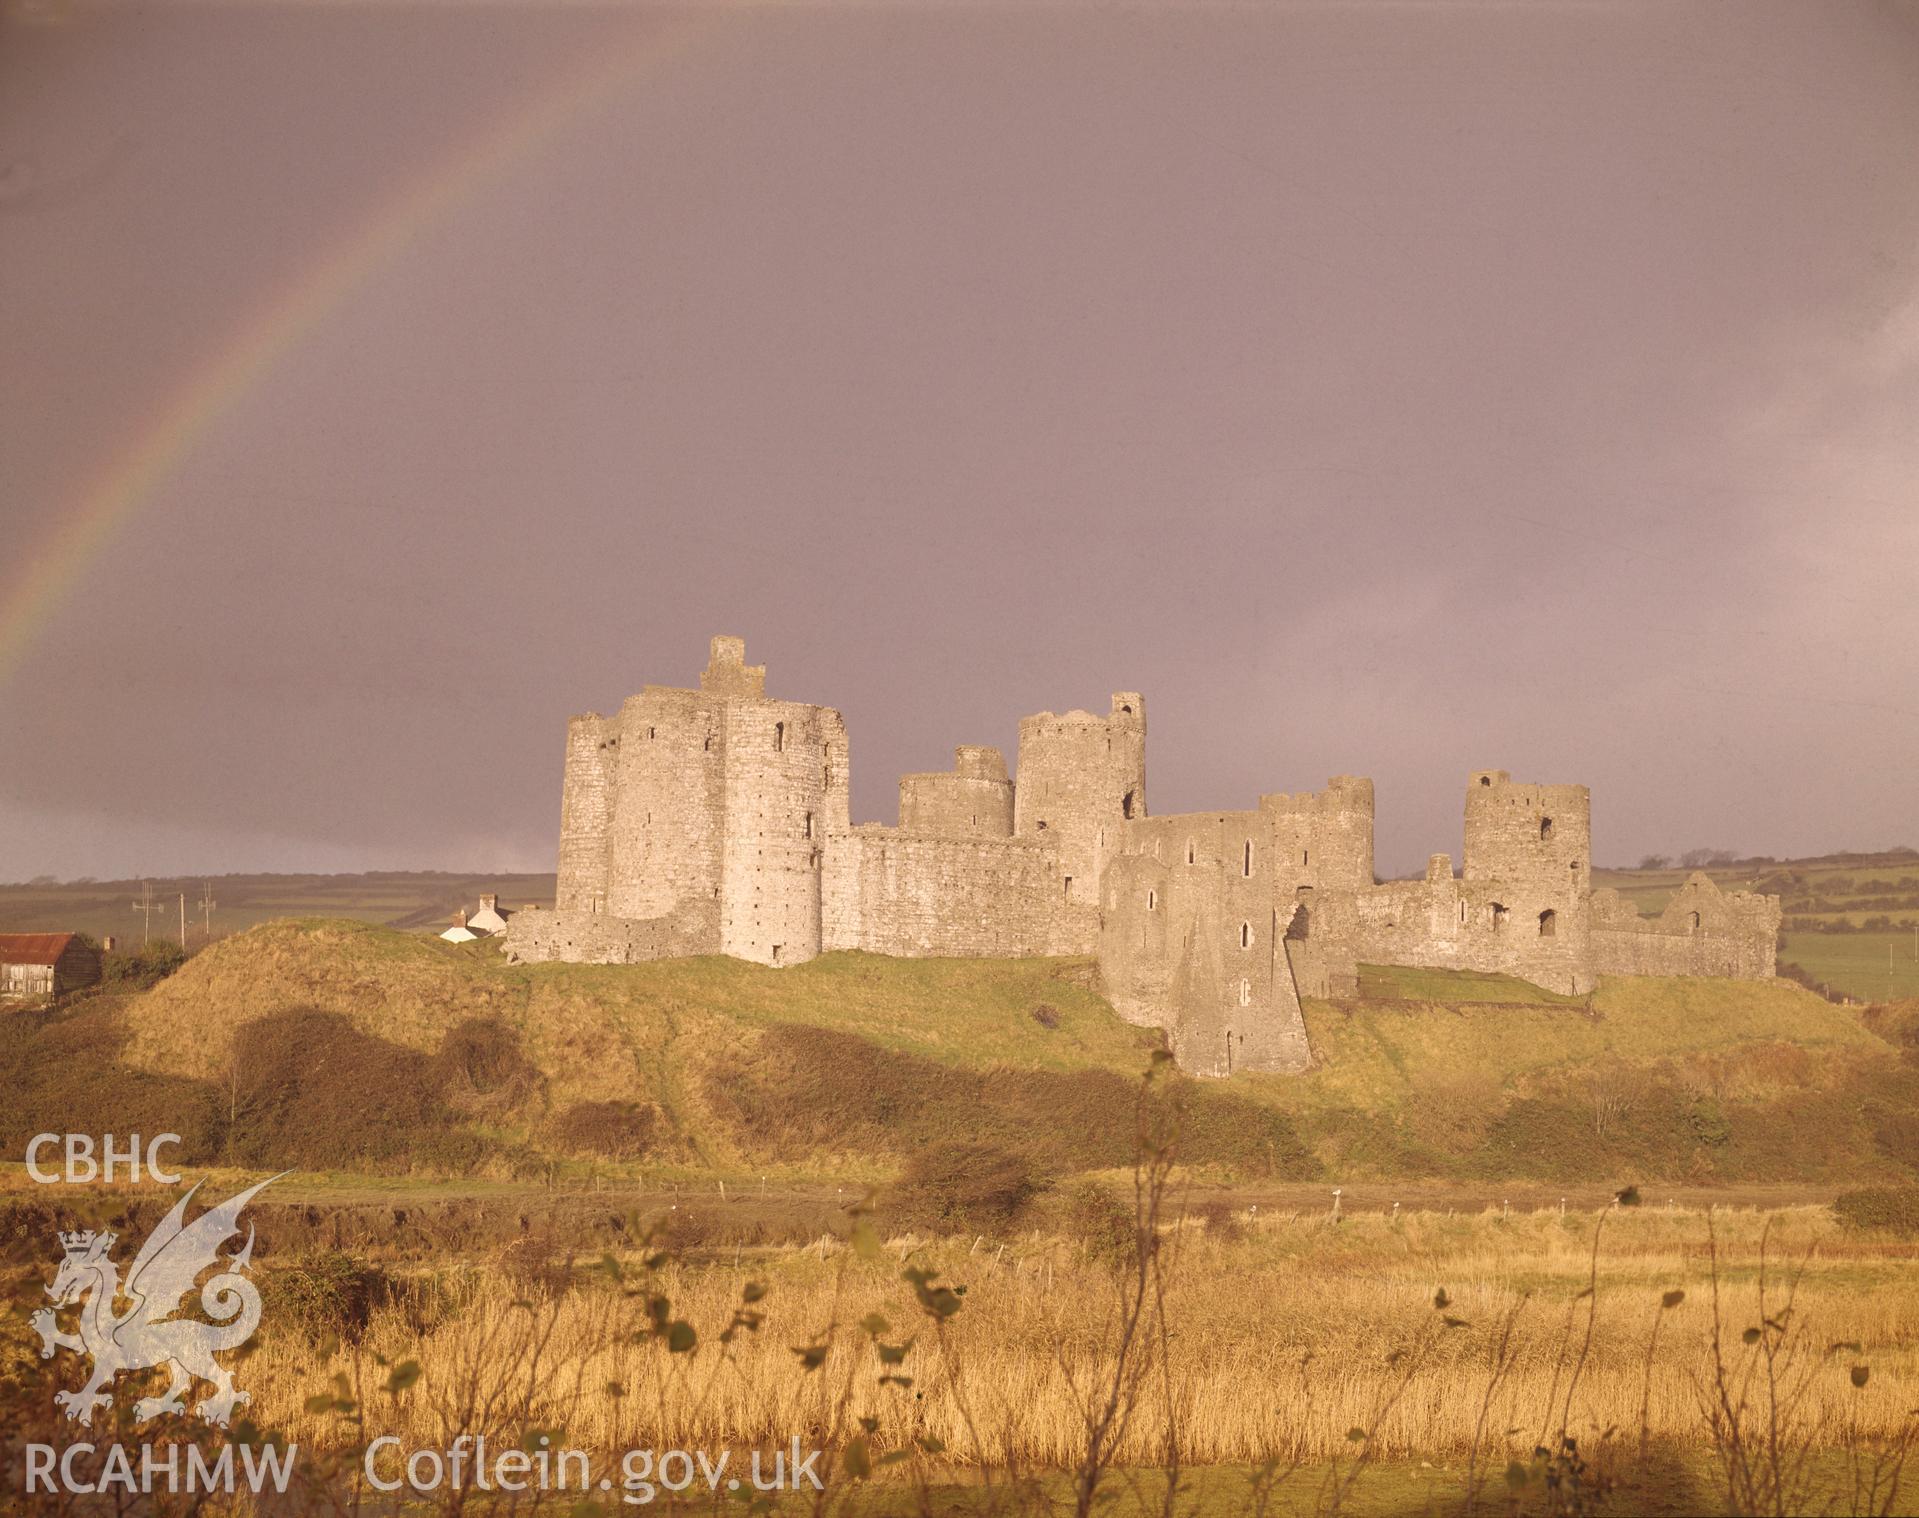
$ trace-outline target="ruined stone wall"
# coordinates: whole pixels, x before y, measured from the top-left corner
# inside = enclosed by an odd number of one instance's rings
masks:
[[[1609,888],[1594,893],[1591,902],[1594,964],[1599,973],[1765,979],[1775,976],[1780,903],[1777,897],[1745,892],[1725,894],[1704,873],[1694,873],[1656,919],[1644,919],[1636,907]]]
[[[618,728],[595,712],[569,719],[564,766],[561,829],[555,905],[562,910],[605,911],[610,885],[610,853],[612,810],[618,754]]]
[[[1359,892],[1316,892],[1305,898],[1295,931],[1319,947],[1335,984],[1350,984],[1357,964],[1399,965],[1510,974],[1564,994],[1585,994],[1595,985],[1585,903],[1557,909],[1543,925],[1539,913],[1518,910],[1508,903],[1523,898],[1509,883],[1453,879],[1448,856],[1435,856],[1444,873],[1419,881],[1394,881]]]
[[[1145,817],[1145,702],[1137,693],[1115,693],[1105,718],[1082,711],[1037,714],[1021,720],[1015,793],[1015,835],[1050,841],[1058,847],[1064,910],[1059,929],[1064,952],[1089,953],[1096,947],[1099,929],[1100,878],[1108,859],[1118,852],[1118,835],[1125,821]]]
[[[713,952],[717,939],[717,912],[712,902],[672,916],[648,919],[621,918],[591,911],[524,908],[512,914],[502,937],[505,956],[509,963],[554,961],[617,964]]]
[[[1184,815],[1125,823],[1115,841],[1116,851],[1103,876],[1098,954],[1102,987],[1120,1014],[1135,1023],[1164,1028],[1181,1069],[1224,1076],[1238,1070],[1297,1072],[1312,1064],[1283,933],[1291,911],[1276,904],[1272,814],[1262,811]]]
[[[954,771],[902,775],[899,785],[899,827],[910,833],[1006,838],[1014,835],[1014,790],[1002,753],[991,747],[961,746],[957,751]]]
[[[827,836],[822,890],[824,943],[827,949],[855,949],[900,956],[1018,957],[1053,953],[1061,885],[1057,848],[1037,840],[921,834],[870,824]]]

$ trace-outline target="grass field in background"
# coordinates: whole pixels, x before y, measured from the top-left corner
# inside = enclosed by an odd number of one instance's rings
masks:
[[[217,939],[278,918],[322,916],[355,920],[408,930],[440,930],[460,907],[473,910],[482,891],[498,894],[502,906],[553,905],[554,875],[424,871],[323,875],[268,874],[153,878],[140,880],[0,884],[0,932],[81,931],[100,939],[112,935],[120,946],[138,946],[148,927],[142,887],[151,886],[153,903],[151,936],[179,941],[184,895],[187,946],[198,949],[210,936]],[[208,890],[215,904],[209,914],[202,907]]]
[[[1782,933],[1781,960],[1799,966],[1818,981],[1859,1001],[1881,1002],[1919,997],[1919,958],[1915,957],[1914,934],[1908,930],[1891,932],[1819,933]]]

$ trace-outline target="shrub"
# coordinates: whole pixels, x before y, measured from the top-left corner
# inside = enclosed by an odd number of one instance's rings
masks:
[[[561,1250],[549,1232],[524,1233],[506,1245],[500,1257],[500,1270],[523,1297],[556,1297],[564,1294],[571,1286],[574,1274],[574,1261],[571,1253]]]
[[[387,1299],[387,1282],[383,1272],[343,1252],[329,1251],[303,1255],[260,1275],[264,1319],[272,1323],[290,1326],[313,1342],[330,1336],[356,1343],[368,1324],[372,1311]]]
[[[142,991],[150,989],[183,965],[187,957],[180,945],[166,938],[150,941],[136,950],[105,953],[102,958],[102,979],[106,986],[117,991]]]
[[[1137,1220],[1134,1210],[1110,1189],[1090,1181],[1078,1181],[1059,1191],[1062,1230],[1081,1244],[1091,1260],[1114,1269],[1127,1269],[1137,1262]]]
[[[1044,1028],[1050,1030],[1056,1029],[1060,1022],[1060,1016],[1057,1009],[1050,1004],[1043,1003],[1034,1007],[1031,1014],[1035,1022]]]
[[[909,1160],[895,1194],[904,1222],[942,1232],[996,1230],[1011,1222],[1038,1189],[1030,1166],[1024,1157],[992,1145],[966,1141],[947,1141],[930,1146]]]
[[[1199,1205],[1194,1214],[1205,1226],[1208,1236],[1227,1243],[1239,1242],[1247,1236],[1246,1224],[1238,1211],[1225,1198],[1216,1198]]]
[[[1834,1215],[1842,1225],[1851,1229],[1882,1229],[1908,1236],[1919,1235],[1919,1188],[1867,1188],[1839,1194],[1833,1205]]]

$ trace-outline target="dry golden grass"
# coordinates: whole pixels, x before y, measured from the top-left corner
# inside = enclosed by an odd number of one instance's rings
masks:
[[[1186,1221],[1173,1235],[1164,1360],[1154,1359],[1118,1458],[1124,1465],[1164,1462],[1171,1432],[1183,1464],[1326,1459],[1353,1451],[1350,1430],[1368,1430],[1376,1456],[1527,1455],[1564,1425],[1592,1449],[1609,1429],[1618,1447],[1637,1447],[1642,1427],[1661,1446],[1705,1446],[1713,1316],[1706,1213],[1652,1209],[1569,1215],[1252,1220],[1244,1231]],[[644,1298],[613,1290],[605,1276],[527,1303],[509,1277],[491,1266],[466,1267],[443,1282],[458,1307],[423,1325],[417,1309],[377,1311],[356,1354],[368,1435],[395,1433],[411,1447],[444,1447],[461,1431],[516,1441],[526,1426],[564,1427],[570,1443],[599,1448],[735,1448],[844,1438],[858,1415],[878,1418],[881,1447],[930,1436],[958,1459],[1048,1467],[1071,1465],[1084,1443],[1086,1397],[1111,1367],[1115,1278],[1076,1243],[1030,1234],[1009,1242],[891,1240],[875,1258],[824,1239],[815,1249],[701,1265],[667,1263],[644,1282],[700,1333],[695,1351],[676,1355],[645,1336]],[[1722,1326],[1735,1367],[1756,1353],[1740,1335],[1760,1322],[1758,1276],[1763,1238],[1775,1321],[1797,1276],[1791,1319],[1809,1380],[1798,1430],[1813,1445],[1896,1434],[1919,1398],[1919,1261],[1910,1247],[1841,1236],[1824,1209],[1716,1213]],[[254,1414],[311,1446],[345,1437],[337,1418],[304,1407],[332,1374],[355,1375],[354,1350],[325,1356],[283,1331],[248,1362]],[[942,1335],[926,1318],[900,1272],[910,1262],[969,1288]],[[719,1344],[748,1281],[764,1282],[763,1326]],[[379,1392],[372,1356],[422,1364],[420,1383],[395,1397]],[[900,1367],[913,1386],[881,1386],[874,1339],[912,1345]],[[1502,1325],[1511,1320],[1510,1369],[1488,1397]],[[807,1372],[794,1348],[831,1341],[823,1366]],[[1597,1296],[1581,1297],[1593,1270],[1597,1227]],[[1870,1366],[1868,1385],[1853,1386],[1853,1366]],[[1677,1289],[1685,1301],[1663,1310],[1661,1295]]]

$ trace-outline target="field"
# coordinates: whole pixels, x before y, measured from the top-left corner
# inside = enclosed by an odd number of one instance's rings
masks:
[[[499,895],[502,906],[553,904],[554,876],[423,871],[330,875],[268,874],[154,878],[150,880],[0,883],[0,932],[79,931],[137,947],[145,934],[180,941],[183,900],[187,947],[192,948],[275,919],[312,916],[338,917],[407,930],[439,931],[462,905],[472,911],[482,891]],[[153,904],[150,923],[144,905],[149,887]]]
[[[628,1245],[574,1260],[534,1232],[420,1258],[405,1242],[269,1257],[262,1275],[269,1327],[240,1370],[254,1420],[296,1442],[337,1497],[367,1442],[391,1435],[406,1450],[448,1450],[461,1435],[516,1448],[533,1428],[613,1477],[627,1449],[749,1452],[802,1443],[822,1450],[831,1512],[1072,1512],[1077,1481],[1092,1479],[1099,1512],[1156,1513],[1173,1478],[1181,1514],[1455,1511],[1594,1512],[1914,1512],[1900,1487],[1919,1377],[1919,1251],[1907,1240],[1841,1231],[1823,1206],[1332,1215],[1195,1203],[1175,1171],[1144,1234],[1127,1186],[1109,1185],[1068,1211],[970,1221],[963,1231],[878,1231],[848,1214],[814,1242],[711,1248],[678,1243],[666,1207],[631,1217]],[[23,1313],[11,1313],[6,1348],[20,1365]],[[39,1278],[29,1269],[10,1278],[28,1300]],[[444,1492],[417,1511],[454,1511]],[[685,1510],[715,1511],[696,1487]]]

